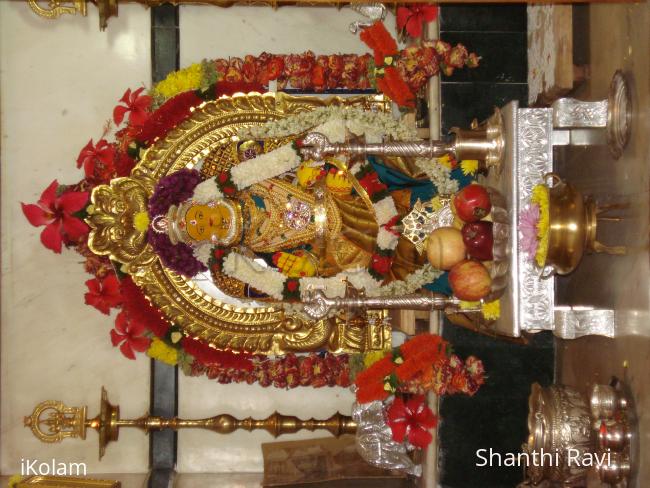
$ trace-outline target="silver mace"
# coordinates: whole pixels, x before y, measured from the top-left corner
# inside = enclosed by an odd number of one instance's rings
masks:
[[[499,109],[495,109],[493,115],[480,125],[475,120],[470,129],[451,128],[452,137],[450,142],[439,140],[394,141],[371,144],[354,142],[348,143],[331,143],[325,135],[315,132],[307,134],[301,142],[300,152],[303,157],[308,159],[321,160],[325,157],[343,153],[361,155],[365,154],[389,156],[435,158],[451,153],[458,161],[466,159],[484,161],[487,168],[495,168],[498,172],[505,156],[505,139],[503,119]]]
[[[389,156],[412,156],[428,158],[439,157],[449,153],[456,153],[454,144],[436,140],[375,143],[332,143],[323,133],[311,132],[302,139],[299,150],[302,156],[307,159],[321,160],[326,157],[344,153],[362,155],[367,154]]]
[[[303,300],[303,312],[313,320],[320,320],[326,317],[331,310],[344,310],[353,312],[362,309],[400,309],[423,310],[444,310],[451,306],[455,308],[461,303],[458,299],[441,295],[435,296],[409,295],[398,297],[359,297],[329,298],[320,290],[315,290],[308,293]]]

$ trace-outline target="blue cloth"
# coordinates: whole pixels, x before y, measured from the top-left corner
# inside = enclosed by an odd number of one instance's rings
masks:
[[[367,160],[372,166],[377,173],[382,183],[386,184],[390,192],[409,188],[411,191],[410,203],[412,207],[418,199],[424,202],[430,200],[438,194],[437,189],[431,180],[427,179],[418,180],[410,177],[392,168],[385,166],[379,159],[374,156],[368,156]],[[424,285],[425,288],[431,291],[451,295],[451,290],[448,279],[448,273],[444,272],[440,277],[431,283]],[[472,178],[463,174],[459,166],[451,171],[450,177],[459,182],[459,189],[472,183]]]

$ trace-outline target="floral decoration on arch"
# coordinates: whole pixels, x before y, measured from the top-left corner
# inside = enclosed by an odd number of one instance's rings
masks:
[[[370,55],[334,54],[317,56],[309,51],[301,54],[270,54],[204,61],[173,73],[148,91],[143,87],[127,89],[116,103],[111,118],[98,137],[92,137],[80,150],[75,163],[82,173],[80,181],[71,185],[61,185],[55,180],[45,189],[36,203],[22,203],[23,213],[31,225],[44,228],[40,235],[43,246],[59,254],[63,247],[73,248],[83,259],[84,270],[93,276],[86,281],[85,303],[108,316],[115,309],[114,328],[107,332],[107,338],[126,357],[133,360],[142,352],[156,359],[180,366],[186,374],[207,376],[221,382],[244,382],[286,388],[301,386],[350,386],[351,357],[326,353],[297,357],[290,355],[276,359],[252,355],[238,351],[217,351],[206,343],[186,337],[153,306],[129,277],[122,274],[107,257],[94,255],[87,246],[89,228],[84,220],[92,189],[117,177],[128,176],[137,163],[142,151],[188,117],[202,102],[238,92],[265,91],[270,81],[275,80],[280,88],[322,91],[334,89],[362,90],[385,86],[377,80],[384,76]],[[475,66],[479,57],[464,54],[466,50],[443,43],[411,47],[398,52],[395,68],[411,93],[417,93],[429,77],[442,72],[449,75],[455,68]],[[380,278],[387,265],[386,258],[378,248],[373,261],[373,269]],[[394,222],[389,218],[386,223],[387,243]],[[377,186],[369,175],[366,183],[370,190]],[[222,181],[225,193],[233,181]],[[394,100],[398,105],[402,98],[393,92]],[[292,284],[287,283],[287,292],[291,293]]]

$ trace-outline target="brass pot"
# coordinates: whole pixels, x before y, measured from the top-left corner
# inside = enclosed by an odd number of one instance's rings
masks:
[[[551,266],[555,273],[563,275],[572,272],[578,265],[585,251],[593,248],[596,229],[596,208],[593,201],[589,198],[583,198],[582,194],[572,185],[564,181],[555,173],[548,173],[544,178],[553,180],[549,187],[549,229],[548,250],[546,260],[546,265]]]
[[[542,277],[549,277],[555,274],[566,275],[575,270],[585,252],[602,252],[619,255],[627,253],[625,247],[618,246],[612,247],[603,245],[596,240],[597,222],[599,213],[607,211],[610,207],[600,209],[594,200],[589,196],[584,197],[572,184],[566,182],[555,173],[547,173],[544,178],[546,182],[549,178],[552,182],[549,186],[549,234],[547,255]]]
[[[564,486],[584,486],[583,482],[589,468],[571,462],[570,456],[578,452],[581,459],[585,453],[595,452],[596,443],[591,426],[592,422],[587,403],[579,392],[565,385],[553,385],[543,388],[537,383],[533,383],[529,400],[528,428],[529,432],[528,441],[521,449],[533,459],[533,452],[538,454],[538,463],[532,462],[526,468],[527,477],[535,487],[544,480],[564,483]],[[544,455],[550,455],[551,459]]]

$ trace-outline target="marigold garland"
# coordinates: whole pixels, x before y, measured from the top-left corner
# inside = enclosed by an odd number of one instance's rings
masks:
[[[538,266],[541,267],[545,266],[548,250],[549,228],[549,191],[546,185],[539,184],[534,187],[532,192],[531,201],[534,204],[539,206],[539,219],[537,225],[537,235],[539,242],[535,256],[535,260]]]

